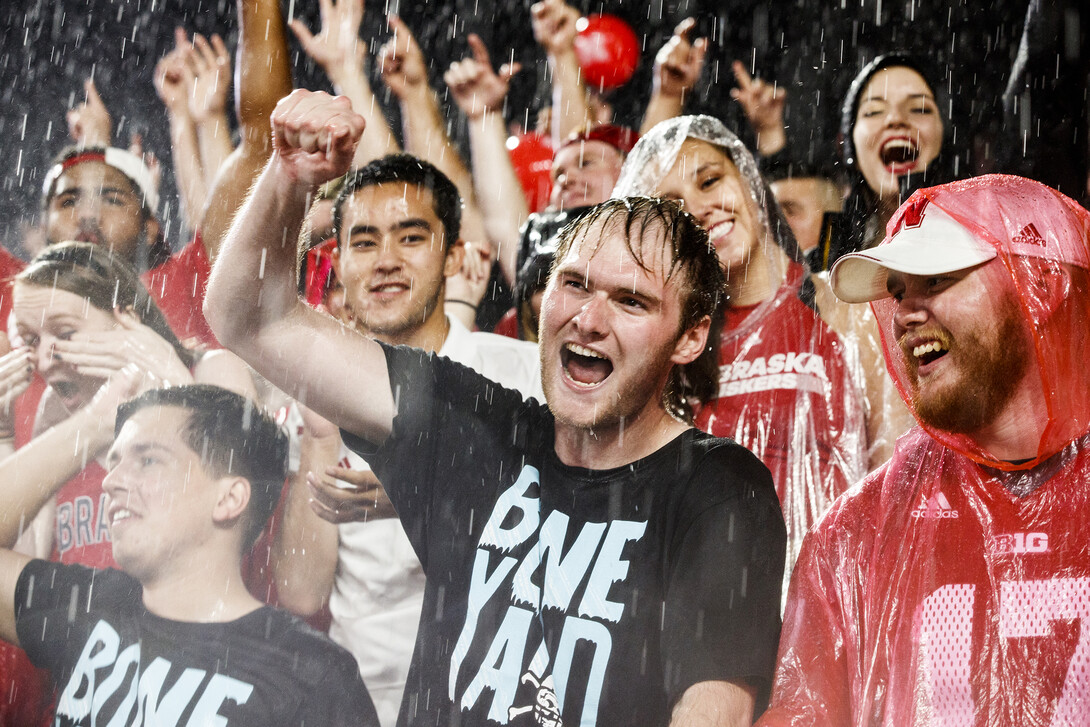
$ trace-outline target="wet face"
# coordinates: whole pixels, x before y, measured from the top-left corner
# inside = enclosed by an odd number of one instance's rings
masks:
[[[337,275],[345,290],[344,301],[346,309],[364,331],[390,343],[404,342],[428,322],[444,316],[441,305],[445,278],[456,273],[461,263],[461,245],[455,245],[448,252],[441,220],[435,213],[432,193],[427,189],[403,183],[388,183],[361,188],[345,203]]]
[[[609,144],[599,141],[588,141],[581,143],[572,143],[560,149],[554,157],[551,171],[553,182],[549,208],[555,210],[569,209],[598,204],[609,198],[619,176],[624,159],[619,150]]]
[[[887,286],[897,304],[892,325],[903,359],[914,408],[922,421],[938,429],[958,433],[972,434],[996,419],[1018,389],[1027,373],[1032,345],[1013,292],[1002,281],[999,260],[969,270],[929,277],[890,273]]]
[[[894,66],[880,71],[871,78],[861,96],[852,133],[858,167],[869,187],[880,196],[896,196],[898,192],[897,178],[911,172],[923,172],[941,151],[943,124],[932,90],[920,74],[908,67]]]
[[[207,472],[198,454],[191,449],[181,435],[188,421],[188,411],[170,406],[152,407],[139,410],[124,424],[107,457],[107,475],[102,484],[108,497],[107,514],[115,559],[122,569],[144,582],[164,571],[164,564],[185,554],[179,546],[181,537],[201,543],[213,526],[213,512],[220,494],[216,485],[217,479]]]
[[[683,201],[686,210],[695,216],[706,230],[726,274],[744,267],[749,261],[758,243],[756,216],[746,187],[737,168],[720,148],[701,140],[687,139],[682,145],[674,165],[660,183],[656,194],[665,198]]]
[[[74,366],[55,355],[54,347],[57,341],[70,340],[86,334],[111,330],[119,325],[113,314],[93,306],[84,298],[68,291],[20,283],[13,285],[13,307],[18,335],[24,345],[32,349],[34,366],[70,413],[76,411],[89,402],[103,383],[103,379],[82,374]]]
[[[124,174],[100,161],[83,161],[62,172],[54,186],[54,192],[48,203],[45,216],[46,234],[49,243],[74,240],[103,244],[127,260],[135,261],[139,253],[158,233],[154,218],[145,214],[142,207],[142,198]]]
[[[807,252],[817,246],[820,240],[824,216],[827,211],[839,211],[839,193],[830,181],[818,177],[800,177],[779,180],[769,184],[802,251]]]
[[[556,422],[573,428],[603,430],[631,423],[646,412],[661,410],[662,391],[672,366],[696,359],[706,338],[706,326],[695,344],[692,330],[683,334],[680,329],[682,284],[677,275],[666,281],[667,260],[663,255],[662,232],[650,228],[635,245],[641,245],[648,270],[641,269],[627,248],[624,232],[617,223],[597,221],[576,241],[560,261],[545,290],[541,307],[540,346],[544,392]]]

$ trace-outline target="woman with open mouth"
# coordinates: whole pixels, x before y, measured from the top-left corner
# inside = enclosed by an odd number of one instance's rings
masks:
[[[701,222],[715,248],[726,279],[726,305],[719,346],[718,392],[698,407],[694,425],[717,436],[730,437],[754,452],[771,471],[787,526],[788,547],[785,585],[804,533],[837,496],[864,474],[863,405],[846,363],[842,343],[805,301],[813,296],[800,250],[751,153],[719,120],[708,116],[685,116],[662,121],[641,138],[626,161],[613,196],[646,195],[677,199]]]
[[[874,246],[884,237],[886,223],[897,208],[915,189],[951,181],[957,168],[967,171],[967,164],[952,164],[951,153],[942,154],[946,134],[950,131],[943,115],[949,110],[940,78],[921,60],[902,53],[893,53],[880,56],[865,66],[852,82],[842,107],[839,139],[850,186],[844,210],[846,224],[838,241],[834,239],[822,266],[827,270],[840,255]]]

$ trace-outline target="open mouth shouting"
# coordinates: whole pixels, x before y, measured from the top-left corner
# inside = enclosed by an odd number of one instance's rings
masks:
[[[578,387],[591,388],[598,386],[606,380],[613,371],[613,364],[607,356],[584,346],[574,343],[566,343],[561,350],[561,364],[567,379]]]
[[[919,155],[919,147],[912,139],[905,137],[896,137],[886,141],[879,150],[879,156],[884,167],[889,171],[896,174],[913,170]]]

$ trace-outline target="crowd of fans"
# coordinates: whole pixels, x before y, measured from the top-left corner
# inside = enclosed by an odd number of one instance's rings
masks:
[[[450,662],[449,690],[471,722],[483,714],[469,695],[496,691],[488,723],[558,724],[565,683],[600,680],[598,651],[576,651],[568,673],[534,671],[536,659],[492,646],[486,656],[470,634],[449,631],[442,588],[458,594],[465,575],[446,565],[467,546],[431,539],[441,501],[419,506],[401,488],[385,492],[389,445],[371,462],[366,443],[393,437],[400,452],[408,432],[359,420],[347,384],[365,364],[329,342],[343,331],[439,354],[513,391],[510,407],[552,399],[537,342],[557,313],[541,304],[559,274],[567,296],[592,295],[592,276],[570,272],[573,257],[592,269],[579,235],[608,237],[616,198],[653,197],[679,203],[627,219],[625,230],[699,225],[719,264],[700,281],[680,276],[694,289],[715,288],[706,326],[691,356],[675,351],[660,402],[673,419],[739,443],[767,467],[784,522],[753,534],[735,520],[713,521],[764,553],[744,564],[738,604],[728,613],[750,633],[720,647],[747,652],[737,677],[749,701],[742,720],[757,718],[770,698],[779,624],[800,550],[803,588],[818,589],[826,575],[803,539],[833,506],[839,519],[859,516],[837,498],[891,459],[897,440],[917,424],[917,403],[902,400],[905,372],[888,372],[883,357],[892,335],[888,309],[841,301],[831,269],[841,259],[874,247],[904,223],[898,208],[917,191],[971,175],[948,115],[951,104],[943,74],[925,59],[891,48],[860,69],[841,105],[840,158],[814,161],[801,148],[806,134],[784,127],[785,88],[735,62],[730,92],[749,125],[740,129],[685,110],[705,69],[708,44],[686,19],[658,52],[640,129],[615,125],[608,102],[584,81],[574,47],[580,13],[562,0],[541,0],[532,7],[533,34],[547,56],[552,95],[533,129],[551,145],[550,192],[537,209],[509,154],[506,96],[518,63],[495,64],[499,52],[470,34],[471,55],[449,66],[440,89],[430,85],[425,54],[402,19],[389,15],[390,39],[376,49],[359,37],[364,0],[321,0],[321,27],[284,22],[276,0],[239,3],[239,40],[234,59],[222,39],[179,32],[152,77],[171,133],[169,170],[136,138],[120,149],[111,116],[91,79],[67,119],[70,142],[43,174],[41,231],[28,263],[0,250],[0,313],[7,326],[0,338],[0,546],[38,560],[125,571],[157,595],[156,572],[130,551],[115,559],[112,530],[148,513],[117,510],[118,474],[152,421],[141,409],[240,407],[240,428],[272,412],[288,436],[262,455],[286,461],[286,483],[273,515],[228,541],[227,575],[198,591],[223,587],[237,616],[250,602],[231,585],[236,566],[252,599],[298,614],[351,654],[359,671],[335,677],[353,697],[311,713],[324,724],[405,724],[447,719],[426,661]],[[144,657],[129,705],[119,691],[91,704],[98,667],[56,667],[57,658],[4,643],[0,658],[0,724],[74,724],[108,706],[119,715],[171,709],[169,694],[188,683],[173,673],[148,696]],[[574,383],[593,389],[614,372],[612,359],[591,345],[569,344],[561,358]],[[695,697],[676,665],[638,670],[643,680],[665,679],[664,706],[625,720],[662,722]],[[326,75],[339,97],[292,92],[288,31]],[[160,222],[159,186],[166,173],[173,174],[190,243],[174,253]],[[460,456],[503,470],[512,456],[505,451],[457,451],[466,432],[423,429],[418,441],[436,438],[454,473]],[[205,384],[230,390],[238,399],[151,398],[114,420],[118,404],[147,392]],[[587,528],[544,546],[550,520],[542,524],[540,564],[575,567]],[[664,595],[626,604],[679,620],[717,623],[720,611],[689,608]],[[402,376],[391,368],[406,355],[383,347],[394,388],[425,378],[461,391],[457,374],[423,368]],[[465,659],[516,676],[508,694],[487,680],[475,689],[456,669]],[[586,725],[616,721],[592,708],[618,709],[624,690],[614,685],[580,705]],[[468,157],[451,139],[446,119],[455,107],[468,123]],[[313,318],[292,314],[273,286],[286,278]],[[284,654],[327,648],[324,637],[291,633]],[[603,304],[647,311],[665,305],[638,292]],[[679,644],[645,646],[624,658],[669,661]],[[390,129],[376,93],[395,97],[404,128]],[[294,321],[319,321],[289,341],[273,319],[280,313]],[[320,183],[305,193],[270,178],[270,169]],[[467,533],[489,517],[491,502],[461,513]],[[222,281],[246,271],[253,307]],[[508,565],[497,557],[472,572],[485,585]],[[501,521],[485,533],[500,547],[519,522]],[[318,139],[332,160],[317,173],[307,164]],[[645,272],[659,259],[629,242],[628,251]],[[263,242],[259,260],[237,253],[247,235]],[[600,506],[602,525],[624,507],[615,493]],[[793,637],[816,615],[788,610]],[[514,590],[544,577],[520,564]],[[110,577],[71,588],[131,588]],[[210,423],[191,450],[218,446]],[[231,698],[236,706],[273,696],[261,691]],[[1010,171],[1036,170],[1044,161],[1020,158]],[[46,617],[25,617],[57,643]],[[216,622],[221,616],[189,613],[174,620]],[[385,89],[372,89],[368,64],[378,67]],[[35,565],[38,586],[61,575]],[[617,604],[603,595],[581,615]],[[663,628],[663,639],[684,639],[685,628]],[[543,644],[553,637],[537,603]],[[716,567],[685,551],[684,556],[708,573]],[[17,641],[26,646],[32,627],[20,622]],[[117,644],[108,667],[122,680]],[[672,264],[691,264],[676,241]],[[201,713],[188,701],[170,718]],[[317,117],[326,124],[323,137],[306,125]],[[272,341],[285,351],[280,362],[268,353]],[[233,85],[237,129],[228,119]],[[736,565],[724,545],[723,572]],[[601,242],[603,260],[621,254]],[[22,579],[15,597],[30,601]],[[1085,157],[1085,138],[1070,147]],[[587,471],[615,466],[594,460]]]

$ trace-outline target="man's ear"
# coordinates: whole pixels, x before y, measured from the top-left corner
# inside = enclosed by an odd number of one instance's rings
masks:
[[[447,249],[444,264],[444,277],[448,278],[458,274],[461,271],[465,254],[465,241],[459,238]]]
[[[160,224],[154,215],[148,214],[144,224],[145,232],[145,239],[149,246],[153,246],[159,238],[161,229]]]
[[[690,363],[698,358],[705,349],[710,331],[711,321],[710,316],[704,316],[695,324],[681,334],[676,344],[671,360],[675,365],[682,365]]]
[[[218,492],[217,501],[212,513],[213,521],[218,524],[228,524],[238,519],[246,510],[250,497],[250,483],[246,478],[235,476],[228,476],[220,478],[217,482]]]

